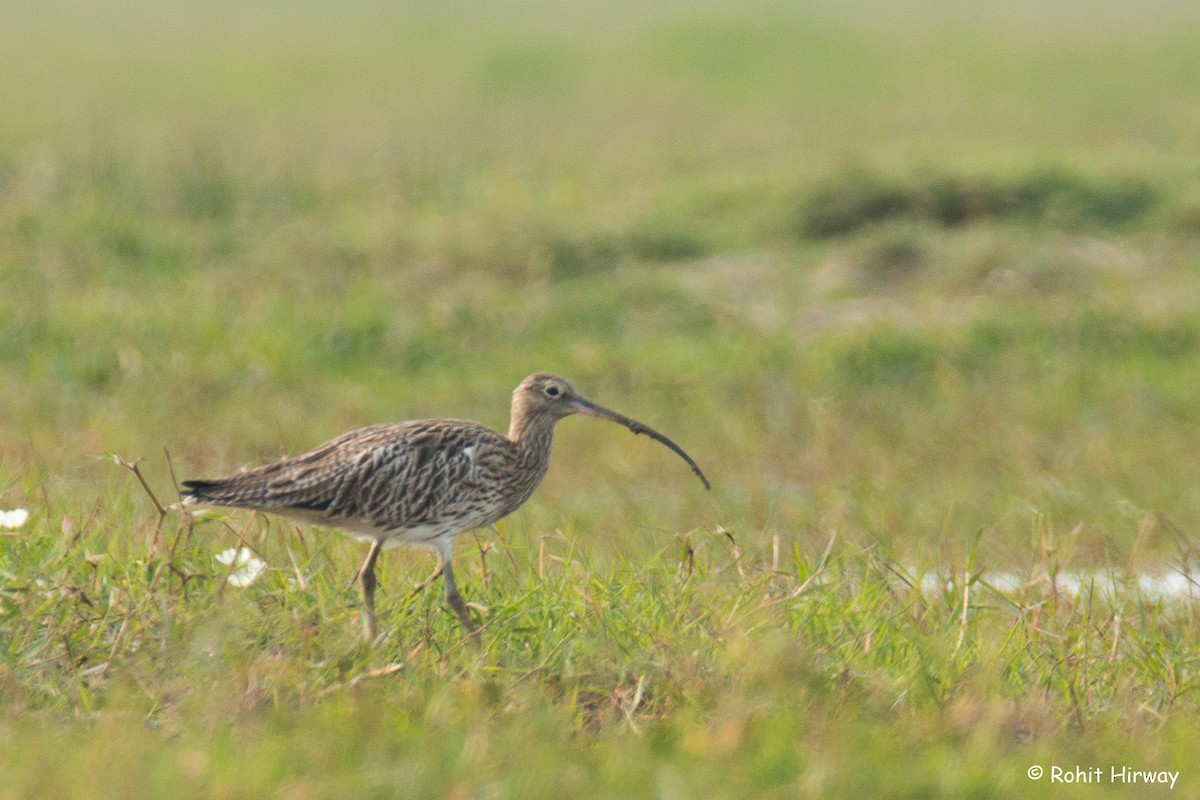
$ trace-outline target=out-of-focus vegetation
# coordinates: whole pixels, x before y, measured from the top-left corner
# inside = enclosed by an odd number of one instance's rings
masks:
[[[594,9],[544,3],[23,2],[0,12],[0,508],[30,508],[30,522],[0,540],[0,797],[259,796],[1019,796],[1123,789],[1029,781],[1031,763],[1183,770],[1176,792],[1196,791],[1197,623],[1193,603],[1095,592],[1064,596],[1050,580],[1015,593],[987,585],[986,569],[1159,571],[1190,566],[1200,506],[1200,16],[1190,3],[963,4],[608,4]],[[595,420],[565,420],[545,486],[504,528],[460,543],[460,580],[488,623],[481,652],[462,642],[436,592],[406,596],[432,565],[421,553],[390,553],[382,568],[384,645],[372,650],[356,640],[355,544],[334,534],[236,514],[197,524],[157,512],[108,452],[135,459],[164,504],[174,499],[164,448],[182,479],[298,452],[353,426],[419,416],[464,416],[505,428],[509,392],[526,373],[549,369],[568,376],[588,396],[664,430],[693,454],[715,483],[707,495],[666,450]],[[272,566],[251,588],[234,589],[212,555],[245,540]],[[920,590],[924,573],[951,574],[945,593]]]

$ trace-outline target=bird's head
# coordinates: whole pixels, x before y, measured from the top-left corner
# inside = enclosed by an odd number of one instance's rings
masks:
[[[582,407],[588,405],[565,379],[549,373],[536,373],[524,379],[515,390],[513,396],[513,406],[514,416],[535,417],[548,417],[556,421],[573,413],[584,413]]]
[[[644,434],[662,443],[683,458],[691,467],[705,487],[709,489],[709,482],[700,469],[686,452],[664,435],[635,420],[593,403],[579,395],[566,379],[549,373],[536,373],[524,379],[513,393],[512,426],[509,437],[516,438],[536,420],[548,421],[547,431],[561,418],[577,413],[622,424],[636,434]]]

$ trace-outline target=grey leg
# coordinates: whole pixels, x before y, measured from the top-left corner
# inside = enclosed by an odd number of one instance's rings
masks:
[[[364,635],[369,643],[374,642],[377,636],[377,624],[374,610],[375,606],[374,597],[377,583],[374,571],[375,564],[382,549],[383,540],[377,538],[372,543],[365,562],[361,568],[359,574],[362,586],[364,601],[364,611],[363,615]]]
[[[456,585],[451,564],[452,556],[452,538],[448,537],[438,542],[438,548],[442,561],[442,573],[445,584],[445,592],[446,600],[455,612],[470,635],[478,642],[480,637],[479,632],[479,627],[471,617],[468,609]]]

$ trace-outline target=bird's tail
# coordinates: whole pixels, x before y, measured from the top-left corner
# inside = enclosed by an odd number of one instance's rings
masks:
[[[220,479],[210,480],[187,480],[182,482],[182,502],[185,506],[190,505],[213,506],[236,504],[237,497],[229,481]]]
[[[182,482],[182,504],[189,505],[220,506],[264,510],[269,510],[280,505],[291,505],[288,497],[282,497],[272,489],[272,482],[278,475],[284,462],[262,466],[255,469],[211,479],[186,480]]]

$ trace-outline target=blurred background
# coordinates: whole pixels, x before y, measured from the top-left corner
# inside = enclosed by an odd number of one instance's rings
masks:
[[[586,396],[665,431],[700,461],[715,485],[709,496],[666,449],[591,420],[564,421],[545,488],[509,525],[517,537],[565,527],[588,534],[597,555],[641,541],[660,547],[679,531],[726,527],[760,550],[778,533],[806,545],[840,534],[934,563],[961,553],[978,532],[991,563],[1019,563],[1051,531],[1073,531],[1084,559],[1121,563],[1164,557],[1200,519],[1200,47],[1200,8],[1189,2],[960,3],[615,2],[592,6],[549,2],[207,2],[7,0],[0,24],[0,505],[82,517],[99,497],[131,491],[129,477],[99,456],[143,457],[151,484],[170,495],[164,447],[183,477],[212,474],[303,450],[353,426],[425,416],[466,416],[505,430],[510,390],[528,373],[549,369],[569,377]]]

